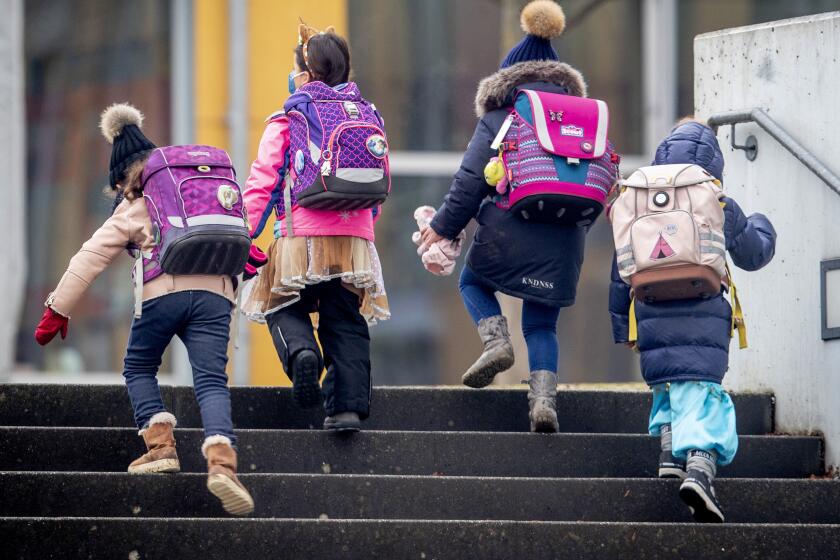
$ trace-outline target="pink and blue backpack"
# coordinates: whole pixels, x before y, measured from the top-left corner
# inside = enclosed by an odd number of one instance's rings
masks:
[[[618,165],[620,160],[607,136],[609,118],[607,104],[598,100],[532,90],[519,90],[515,97],[514,108],[505,120],[491,147],[499,150],[499,158],[503,164],[507,188],[495,198],[497,206],[516,213],[524,220],[587,227],[593,223],[603,210],[609,192],[619,178]]]
[[[147,282],[165,273],[176,275],[237,275],[243,272],[247,260],[251,242],[241,194],[230,157],[224,150],[204,145],[184,145],[158,148],[152,151],[142,173],[143,195],[152,224],[155,243],[151,250],[142,254],[135,269],[135,281],[142,289],[142,282]]]
[[[389,194],[391,185],[388,155],[388,145],[383,122],[374,105],[362,98],[357,85],[351,82],[332,88],[321,82],[311,82],[299,88],[285,103],[284,108],[290,127],[290,146],[288,168],[295,171],[290,177],[291,189],[285,188],[284,201],[278,201],[277,212],[283,215],[285,206],[297,204],[301,207],[328,210],[346,210],[374,208],[382,204]]]

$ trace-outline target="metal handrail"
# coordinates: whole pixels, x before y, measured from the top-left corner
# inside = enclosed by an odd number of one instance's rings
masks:
[[[745,150],[748,155],[757,151],[755,143],[751,145],[749,140],[745,146],[736,146],[734,142],[734,128],[736,124],[754,122],[776,140],[796,158],[815,174],[830,188],[840,196],[840,178],[786,131],[761,108],[754,108],[749,110],[719,113],[711,116],[708,121],[709,126],[716,132],[719,126],[728,124],[732,126],[732,141],[733,147]]]

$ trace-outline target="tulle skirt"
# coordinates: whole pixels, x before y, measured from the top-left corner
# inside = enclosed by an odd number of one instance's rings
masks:
[[[268,252],[268,263],[260,269],[259,275],[247,283],[244,288],[242,310],[251,321],[265,323],[265,316],[300,301],[300,293],[305,287],[338,278],[360,296],[360,313],[370,324],[389,319],[390,315],[379,258],[374,243],[359,237],[341,236],[307,237],[281,237],[273,241]]]

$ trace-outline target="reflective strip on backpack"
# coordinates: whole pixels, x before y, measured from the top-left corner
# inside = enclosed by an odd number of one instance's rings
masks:
[[[536,115],[544,115],[544,110],[541,99],[536,92],[529,90],[524,90],[528,97],[532,105],[532,111],[535,116],[534,121],[534,128],[541,145],[548,151],[553,152],[554,148],[547,126],[546,118],[537,118]]]
[[[598,108],[598,118],[595,145],[593,152],[596,154],[602,154],[606,151],[607,133],[607,121],[608,109],[606,103],[600,100],[595,100]]]
[[[725,245],[725,238],[711,232],[707,233],[700,233],[698,238],[702,241],[711,241],[716,242],[720,244]]]
[[[631,268],[636,265],[635,260],[632,256],[628,258],[618,262],[618,267],[623,270],[626,270]]]
[[[144,270],[142,254],[135,260],[134,271],[134,317],[139,319],[142,315],[143,283]]]
[[[335,172],[335,177],[341,179],[358,183],[372,183],[383,179],[385,175],[384,169],[380,168],[338,168]]]
[[[725,257],[726,253],[725,249],[719,247],[713,246],[701,246],[700,249],[701,254],[715,254],[720,255]]]
[[[187,226],[214,225],[220,225],[245,227],[245,222],[244,218],[239,216],[216,215],[208,214],[204,215],[191,217],[186,219]]]
[[[626,245],[626,246],[619,248],[616,252],[617,256],[619,256],[623,255],[627,253],[631,253],[633,252],[632,245]]]
[[[501,127],[499,131],[493,141],[490,147],[494,151],[498,149],[501,144],[511,125],[514,118],[514,114],[510,113],[503,122]]]
[[[217,225],[233,226],[242,227],[246,227],[244,218],[238,216],[216,215],[209,214],[198,216],[190,217],[186,219],[186,226]],[[178,216],[168,216],[167,218],[171,225],[178,228],[184,228],[184,220]]]

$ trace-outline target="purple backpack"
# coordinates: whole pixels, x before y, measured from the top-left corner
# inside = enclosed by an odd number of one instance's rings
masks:
[[[157,148],[152,152],[142,173],[143,195],[152,224],[155,242],[151,251],[142,255],[142,280],[147,282],[164,273],[179,275],[237,275],[243,272],[248,257],[251,241],[246,221],[240,188],[235,179],[235,173],[230,157],[224,150],[204,145],[185,145]]]
[[[388,145],[383,122],[374,105],[363,99],[356,84],[352,82],[331,88],[322,82],[311,82],[301,87],[287,101],[284,106],[290,129],[289,170],[294,170],[291,192],[286,194],[285,204],[297,204],[302,207],[329,210],[345,210],[373,208],[383,203],[390,192],[390,176],[388,158]]]

